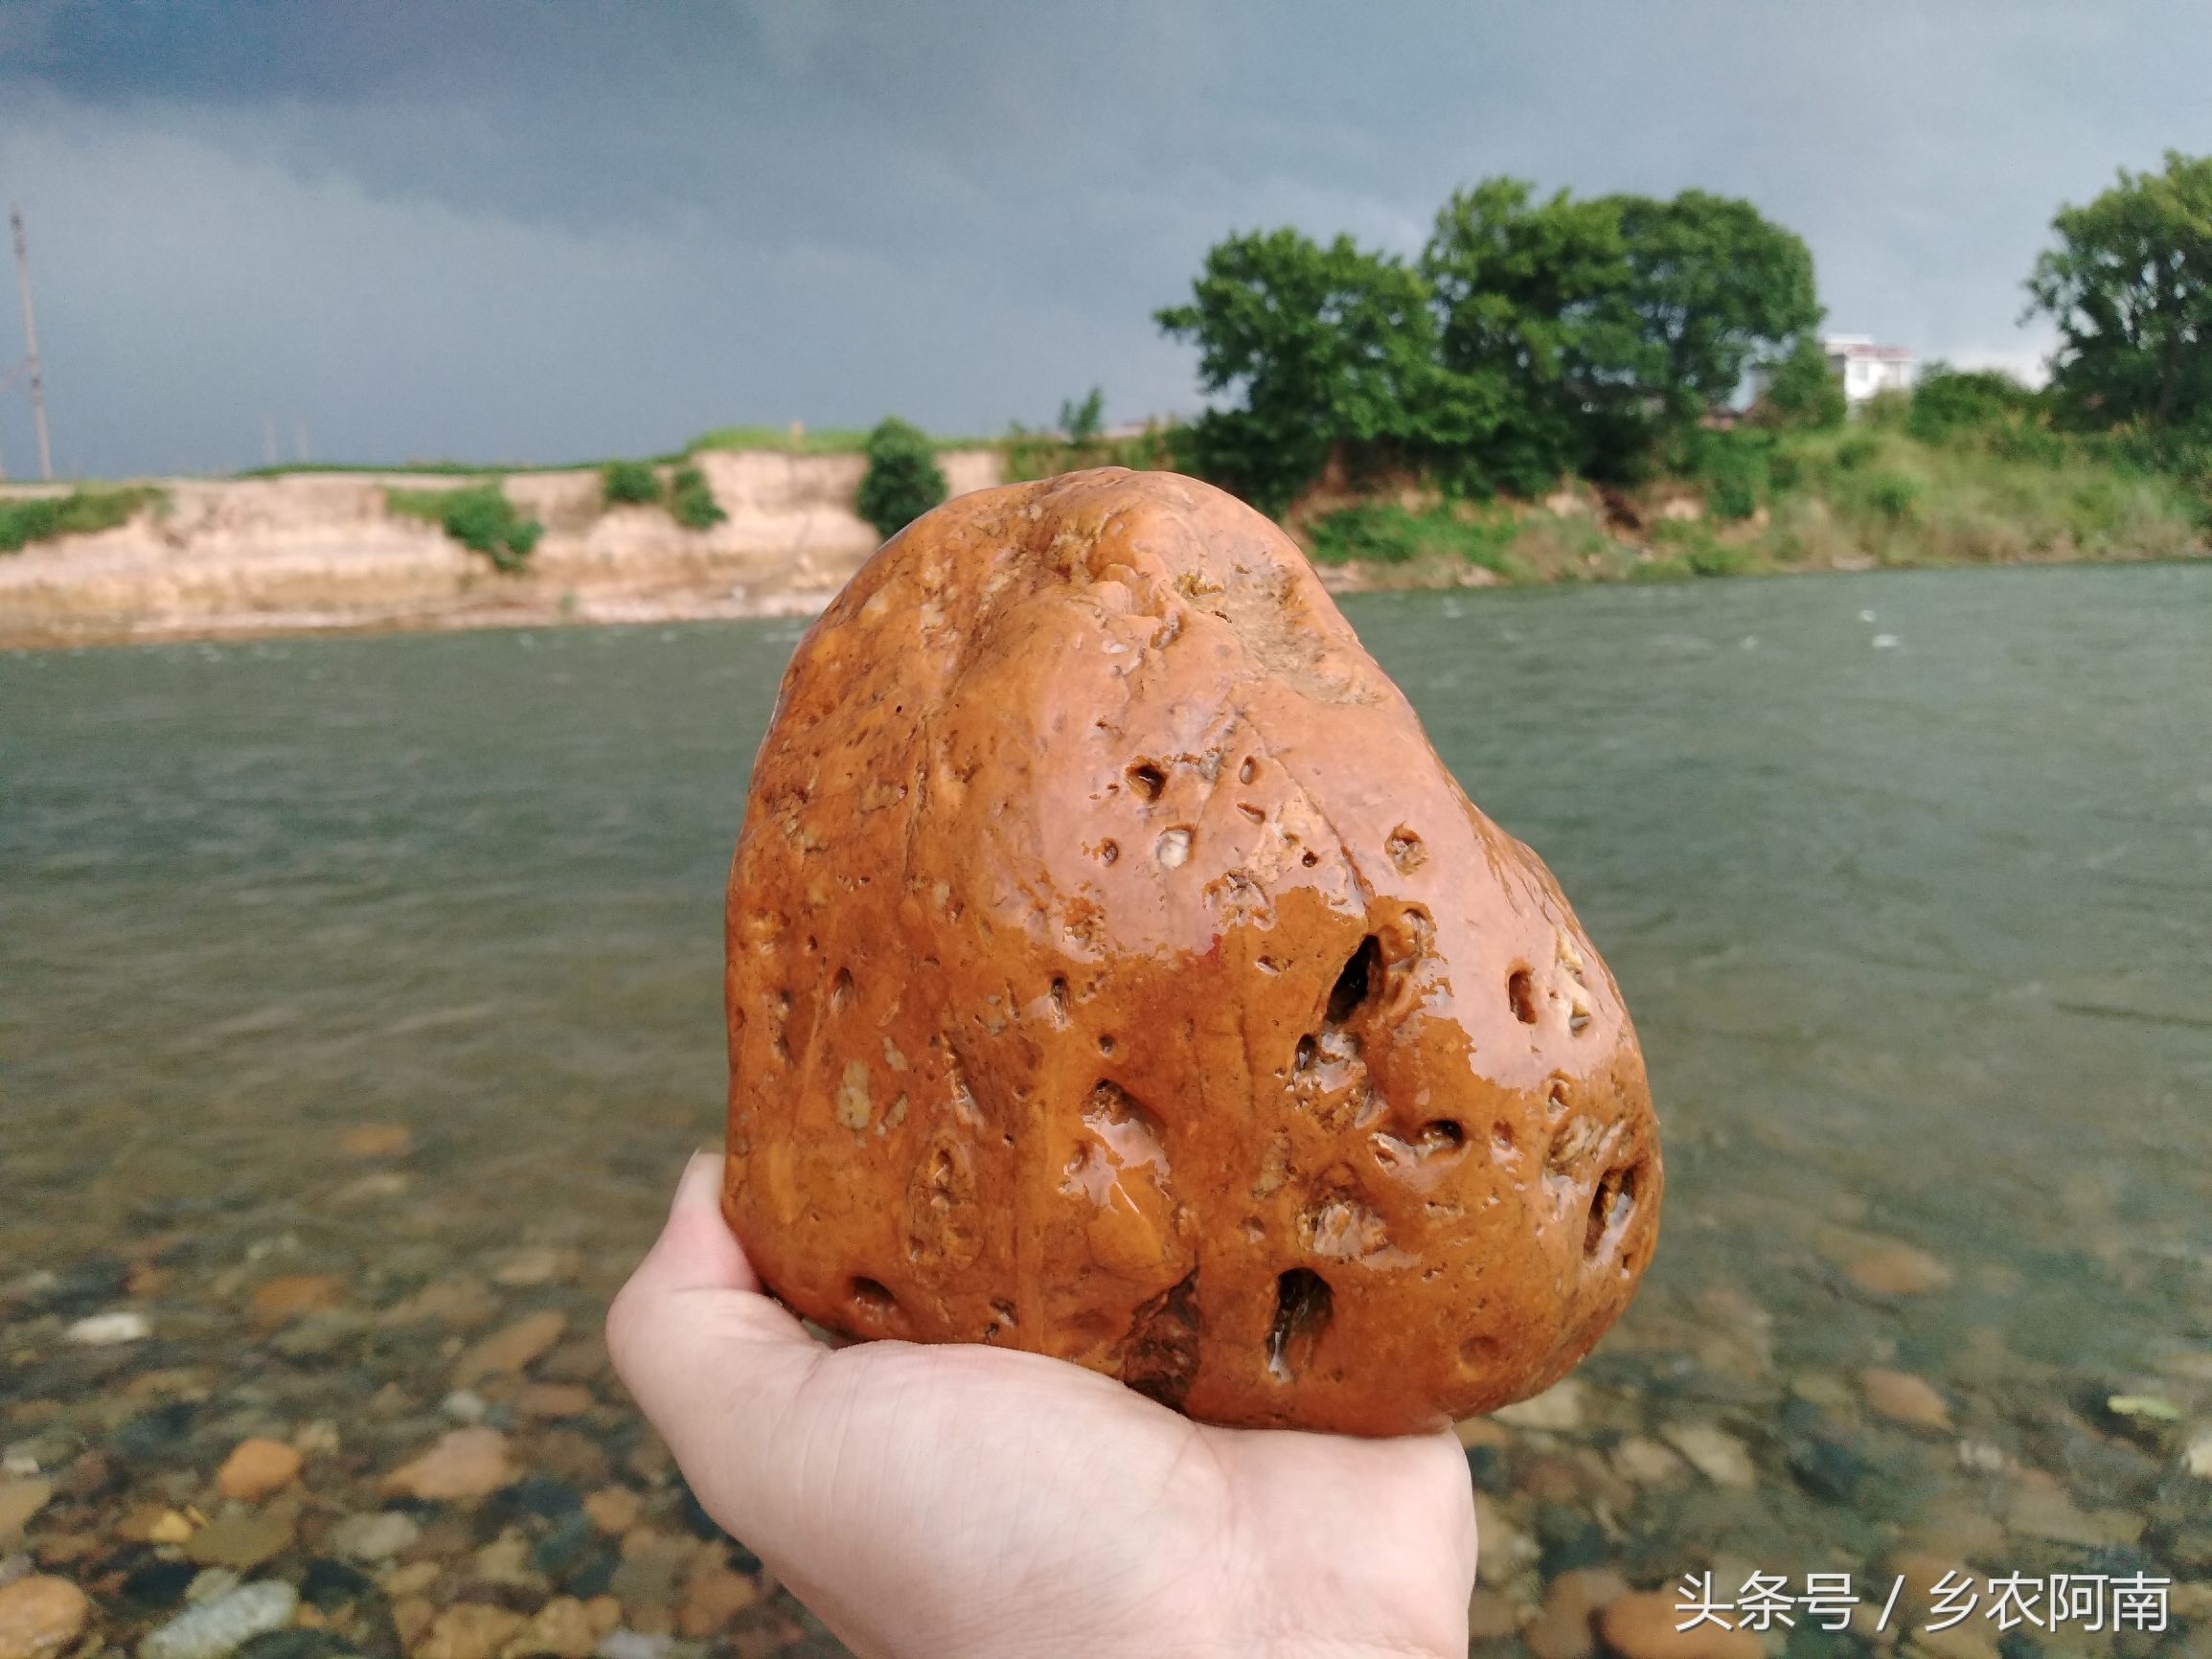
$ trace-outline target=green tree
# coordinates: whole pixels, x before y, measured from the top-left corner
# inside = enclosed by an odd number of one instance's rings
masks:
[[[2212,158],[2192,158],[2169,151],[2161,173],[2120,171],[2117,184],[2085,206],[2063,208],[2052,222],[2059,245],[2042,252],[2026,284],[2032,301],[2027,315],[2047,314],[2059,330],[2060,346],[2053,362],[2052,391],[2060,412],[2075,424],[2097,427],[2133,424],[2159,428],[2212,424]]]
[[[1241,393],[1242,406],[1209,410],[1182,433],[1194,468],[1270,513],[1280,513],[1337,453],[1357,467],[1427,450],[1451,414],[1439,380],[1428,285],[1420,273],[1389,256],[1362,251],[1342,235],[1325,247],[1288,228],[1232,237],[1209,250],[1190,305],[1161,309],[1154,318],[1169,335],[1197,344],[1199,383],[1208,394]]]
[[[1602,378],[1612,395],[1600,403],[1649,421],[1661,433],[1680,430],[1732,399],[1755,366],[1777,361],[1821,319],[1810,250],[1798,236],[1767,220],[1748,202],[1688,190],[1668,201],[1625,195],[1608,198],[1617,213],[1630,281],[1604,303],[1611,340],[1636,339]]]
[[[947,498],[947,482],[934,459],[934,448],[925,433],[895,416],[887,417],[871,431],[865,448],[868,465],[857,492],[857,511],[886,540]]]
[[[2037,394],[2007,374],[1995,371],[1959,371],[1938,360],[1924,369],[1910,394],[1904,427],[1914,437],[1927,443],[1952,442],[1962,438],[2005,434],[2034,422],[2040,402]]]
[[[1463,406],[1485,406],[1492,418],[1439,436],[1448,450],[1460,439],[1445,468],[1453,482],[1476,494],[1495,487],[1530,494],[1585,461],[1587,418],[1613,366],[1634,349],[1633,325],[1611,300],[1630,280],[1616,212],[1609,202],[1575,201],[1564,191],[1539,204],[1528,183],[1498,176],[1453,194],[1440,212],[1420,265],[1435,295],[1440,366],[1453,378]]]

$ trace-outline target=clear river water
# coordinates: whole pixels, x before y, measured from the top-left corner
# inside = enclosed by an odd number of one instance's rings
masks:
[[[1582,1566],[1665,1585],[1690,1570],[1879,1573],[1912,1555],[1995,1572],[2134,1572],[2212,1581],[2212,567],[2177,565],[1843,576],[1535,592],[1355,596],[1344,606],[1475,801],[1546,857],[1620,980],[1648,1052],[1669,1174],[1660,1249],[1637,1305],[1564,1391],[1467,1436],[1485,1508],[1490,1648],[1514,1652],[1552,1579]],[[485,1520],[417,1505],[423,1538],[325,1604],[348,1648],[398,1650],[418,1602],[462,1597],[499,1536],[552,1537],[582,1492],[626,1487],[668,1535],[704,1535],[593,1349],[597,1311],[652,1233],[683,1154],[719,1129],[719,898],[753,753],[799,625],[768,623],[302,640],[0,656],[0,1431],[12,1479],[55,1486],[18,1547],[91,1586],[115,1633],[170,1616],[156,1565],[193,1548],[130,1532],[147,1504],[219,1518],[207,1478],[242,1432],[288,1436],[311,1451],[284,1543],[246,1569],[307,1582],[343,1514],[376,1508],[379,1475],[461,1420],[502,1427],[543,1500]],[[533,1564],[517,1610],[557,1592],[620,1596],[627,1626],[746,1652],[827,1641],[779,1594],[702,1629],[681,1577],[640,1575],[627,1538]],[[451,1398],[454,1354],[505,1321],[559,1312],[562,1342]],[[81,1322],[136,1311],[144,1330],[103,1342]],[[446,1576],[397,1587],[415,1556]]]

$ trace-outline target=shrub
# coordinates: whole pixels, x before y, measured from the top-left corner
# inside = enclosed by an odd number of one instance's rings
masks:
[[[670,481],[669,511],[678,524],[688,529],[704,530],[724,521],[728,515],[716,499],[704,474],[698,466],[687,464],[676,468]]]
[[[1103,431],[1103,389],[1094,385],[1083,400],[1063,400],[1060,413],[1059,429],[1071,446],[1082,446],[1095,442]]]
[[[1919,485],[1912,479],[1889,472],[1870,479],[1867,488],[1867,499],[1876,511],[1893,523],[1902,523],[1913,517],[1921,493]]]
[[[0,553],[16,553],[28,544],[71,534],[95,533],[118,527],[141,509],[163,502],[165,492],[151,487],[135,486],[115,488],[79,488],[64,495],[0,501]]]
[[[869,466],[857,491],[856,510],[886,540],[946,499],[948,486],[935,463],[933,446],[924,433],[895,416],[886,418],[871,432],[865,448]]]
[[[603,498],[609,505],[651,505],[660,502],[662,490],[658,472],[650,463],[640,461],[614,461],[602,467]]]
[[[487,557],[497,571],[515,574],[524,568],[543,531],[541,523],[520,516],[496,481],[463,489],[441,491],[386,490],[387,510],[434,522],[456,542]]]
[[[2035,393],[2008,375],[1993,371],[1957,372],[1939,362],[1930,365],[1912,391],[1904,427],[1913,437],[1931,443],[1956,441],[1962,437],[2005,435],[2034,423],[2040,401]]]

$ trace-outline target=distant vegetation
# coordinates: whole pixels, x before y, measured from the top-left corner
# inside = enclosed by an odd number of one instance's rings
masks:
[[[443,490],[387,489],[385,497],[388,511],[432,521],[455,541],[488,558],[495,570],[508,575],[523,571],[544,530],[538,521],[522,517],[496,480],[477,486]]]
[[[935,448],[926,434],[898,417],[887,417],[869,434],[865,448],[869,465],[857,489],[856,510],[885,540],[946,498],[948,485],[935,462]]]
[[[655,463],[637,461],[619,461],[606,464],[601,469],[603,501],[607,505],[662,505],[680,526],[702,531],[725,520],[728,515],[716,501],[701,468],[688,462],[673,467],[665,483]]]
[[[120,526],[140,510],[165,502],[165,492],[155,487],[82,487],[60,495],[0,500],[0,553],[15,553],[30,544],[70,534],[97,533]]]
[[[1447,202],[1422,253],[1412,261],[1288,230],[1233,236],[1208,252],[1188,304],[1155,313],[1163,331],[1198,347],[1201,383],[1223,402],[1159,440],[1175,463],[1288,519],[1320,558],[1442,580],[1474,565],[1507,580],[1594,580],[1834,565],[2178,555],[2204,550],[2212,510],[2212,162],[2171,155],[2159,174],[2129,174],[2086,208],[2064,208],[2027,284],[2033,310],[2049,315],[2062,336],[2049,387],[2037,392],[2003,375],[1931,367],[1913,393],[1878,398],[1852,420],[1814,333],[1823,315],[1806,245],[1745,203],[1689,191],[1674,198],[1538,196],[1522,182],[1491,178]]]

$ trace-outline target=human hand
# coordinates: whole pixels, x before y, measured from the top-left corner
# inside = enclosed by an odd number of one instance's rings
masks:
[[[699,1502],[857,1653],[878,1659],[1228,1656],[1462,1655],[1477,1551],[1471,1484],[1459,1447],[1448,1434],[1382,1441],[1197,1425],[1109,1378],[1052,1358],[989,1347],[879,1342],[831,1350],[766,1294],[718,1211],[722,1158],[701,1153],[685,1170],[665,1232],[612,1305],[606,1333],[616,1369],[669,1444]]]

